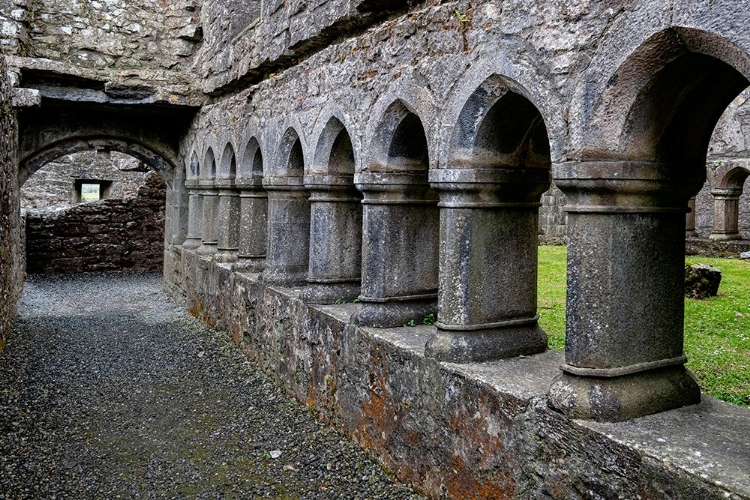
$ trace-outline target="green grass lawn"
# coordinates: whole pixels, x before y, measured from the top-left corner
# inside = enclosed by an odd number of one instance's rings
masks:
[[[735,259],[721,259],[691,256],[685,259],[693,263],[706,263],[722,270],[722,279],[718,296],[705,300],[685,299],[685,353],[689,361],[687,365],[697,377],[702,388],[705,392],[725,401],[750,407],[750,263]],[[540,324],[548,334],[551,349],[563,350],[565,341],[566,247],[541,246],[539,250],[539,304]]]

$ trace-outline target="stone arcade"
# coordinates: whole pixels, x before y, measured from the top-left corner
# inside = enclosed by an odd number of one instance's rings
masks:
[[[11,318],[20,283],[17,245],[18,185],[50,159],[88,149],[127,152],[160,173],[168,184],[164,285],[196,315],[230,333],[239,346],[320,417],[367,448],[399,476],[431,496],[462,498],[750,498],[750,412],[701,395],[683,354],[683,275],[687,206],[706,181],[706,159],[717,122],[729,136],[745,109],[733,103],[750,78],[750,4],[743,1],[483,1],[465,2],[188,0],[157,7],[145,0],[94,2],[85,8],[59,0],[0,0],[8,78],[3,79],[0,252],[1,327]],[[546,335],[537,323],[536,278],[539,206],[552,181],[566,196],[568,259],[566,353],[546,351]],[[748,171],[742,159],[734,159],[723,183],[716,184],[715,238],[734,238],[740,190]],[[437,319],[435,326],[403,327],[432,313]]]

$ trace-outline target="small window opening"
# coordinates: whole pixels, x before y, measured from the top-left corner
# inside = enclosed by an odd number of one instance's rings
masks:
[[[74,203],[84,203],[98,201],[107,197],[107,192],[112,185],[112,181],[108,181],[84,179],[75,179],[75,188]]]

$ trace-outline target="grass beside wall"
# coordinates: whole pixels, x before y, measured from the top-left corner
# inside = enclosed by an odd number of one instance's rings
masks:
[[[716,267],[722,271],[722,279],[718,296],[705,300],[685,299],[685,353],[689,361],[687,366],[696,375],[704,392],[730,403],[750,407],[750,263],[735,259],[725,259],[691,256],[687,259],[693,263],[703,263]],[[564,350],[565,337],[566,247],[541,246],[539,250],[539,282],[538,297],[540,324],[548,334],[550,347],[557,350]]]

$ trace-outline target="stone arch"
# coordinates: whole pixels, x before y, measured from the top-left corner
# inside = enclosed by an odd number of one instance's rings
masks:
[[[263,186],[268,193],[268,212],[267,249],[265,267],[262,278],[265,282],[278,285],[292,285],[306,283],[308,271],[309,253],[310,213],[309,192],[304,185],[305,151],[302,139],[294,125],[288,125],[279,142],[275,161],[272,165],[271,174],[263,177]]]
[[[306,301],[317,303],[333,303],[337,301],[355,299],[360,290],[362,231],[362,215],[361,194],[355,189],[353,178],[355,171],[355,155],[349,133],[343,123],[333,115],[327,121],[318,138],[313,161],[305,176],[305,186],[309,189],[311,210],[308,286],[303,295]]]
[[[730,168],[721,179],[718,184],[711,189],[711,194],[713,198],[713,225],[710,240],[732,240],[743,239],[739,228],[740,210],[740,199],[746,179],[750,176],[750,170],[744,165]]]
[[[256,136],[252,136],[248,141],[243,152],[243,158],[238,171],[238,178],[247,179],[258,178],[262,178],[264,173],[264,159],[261,146]]]
[[[685,367],[684,342],[684,268],[686,213],[690,197],[699,191],[706,178],[706,156],[712,131],[727,106],[749,84],[750,56],[732,42],[716,34],[695,28],[673,27],[657,32],[642,42],[606,80],[596,101],[577,160],[555,167],[555,180],[568,199],[568,279],[565,362],[561,367],[564,373],[550,388],[551,405],[571,416],[601,420],[622,420],[700,402],[700,388]],[[629,380],[632,389],[623,390],[622,381]],[[604,259],[592,258],[596,254],[608,256]],[[597,390],[597,398],[585,396]]]
[[[264,169],[264,160],[260,143],[256,135],[252,135],[245,146],[237,174],[236,184],[240,191],[240,220],[239,235],[238,268],[259,271],[263,270],[266,253],[266,248],[268,205],[268,195],[263,187]]]
[[[47,163],[64,155],[90,150],[103,151],[116,151],[133,156],[157,172],[171,188],[172,182],[172,174],[178,162],[163,152],[155,150],[144,144],[116,137],[98,136],[91,137],[78,137],[66,139],[52,144],[38,151],[32,152],[20,161],[19,168],[19,185],[23,185],[30,175],[38,170]]]
[[[673,27],[652,34],[637,47],[607,80],[596,101],[581,157],[593,159],[621,159],[689,165],[693,168],[703,168],[709,141],[716,123],[730,102],[747,87],[750,74],[750,55],[727,39],[708,31],[683,27]]]
[[[222,179],[235,179],[237,170],[235,154],[232,144],[228,142],[225,147],[221,157],[218,173],[218,177]]]
[[[739,189],[741,193],[744,184],[750,173],[750,168],[744,166],[740,166],[731,169],[722,177],[719,184],[715,187],[725,189]]]
[[[396,172],[421,171],[426,173],[429,168],[437,165],[437,150],[434,129],[438,127],[437,111],[432,94],[425,87],[406,81],[398,81],[372,106],[365,136],[366,151],[361,160],[361,172]],[[407,140],[412,133],[419,139],[415,142]]]
[[[277,160],[273,170],[273,175],[279,176],[302,177],[304,173],[305,159],[303,143],[301,137],[294,126],[289,126],[282,136],[277,149]]]
[[[491,88],[495,86],[501,89],[503,93],[512,93],[529,101],[536,109],[545,125],[552,162],[559,161],[565,157],[568,145],[567,106],[552,86],[548,71],[538,66],[537,61],[529,60],[525,55],[534,51],[519,50],[515,45],[481,53],[456,83],[441,118],[439,158],[439,168],[445,168],[450,154],[454,159],[457,154],[455,140],[462,133],[454,129],[462,123],[467,124],[472,120],[466,120],[469,103],[480,98],[479,94],[483,92],[493,95]]]
[[[201,178],[206,179],[214,179],[216,176],[216,162],[214,153],[213,149],[210,145],[206,151],[206,152],[200,173]]]
[[[386,110],[381,119],[371,146],[371,157],[366,167],[367,171],[374,172],[427,172],[429,165],[429,155],[426,134],[422,121],[410,106],[400,99],[396,99]]]
[[[362,153],[362,144],[359,136],[353,133],[355,129],[349,115],[333,105],[328,105],[322,110],[317,119],[315,127],[311,136],[313,140],[310,145],[315,147],[311,155],[313,159],[308,168],[309,173],[315,172],[319,173],[327,171],[327,167],[328,160],[323,152],[328,150],[330,145],[332,150],[331,138],[336,139],[336,135],[330,135],[335,132],[340,133],[342,129],[345,130],[352,148],[354,158],[354,171],[357,172],[361,170]],[[320,167],[325,164],[325,168]]]
[[[200,169],[200,163],[197,155],[195,151],[192,151],[190,155],[190,160],[188,172],[188,176],[191,178],[198,178]]]
[[[551,159],[549,141],[544,120],[535,105],[520,93],[512,90],[502,76],[493,75],[480,83],[466,100],[453,126],[446,168],[430,171],[431,186],[440,194],[440,234],[452,236],[441,238],[437,331],[426,345],[426,355],[450,362],[473,362],[536,353],[546,350],[547,336],[538,326],[537,301],[537,283],[538,210],[541,194],[549,188]]]
[[[538,109],[527,97],[511,89],[516,85],[509,84],[502,76],[494,75],[482,82],[467,100],[459,116],[453,132],[448,155],[451,168],[459,168],[463,166],[474,168],[495,167],[512,167],[551,168],[549,137],[544,120]]]
[[[348,130],[342,121],[336,116],[331,116],[325,123],[325,125],[318,135],[313,159],[307,173],[339,175],[353,175],[356,169],[357,156]]]
[[[389,104],[381,100],[382,111],[372,123],[368,156],[362,171],[355,175],[355,184],[364,196],[361,302],[365,305],[352,319],[356,324],[379,327],[390,327],[402,325],[415,317],[424,317],[437,312],[439,217],[436,195],[429,186],[430,147],[425,128],[416,108],[403,98],[396,96]]]

